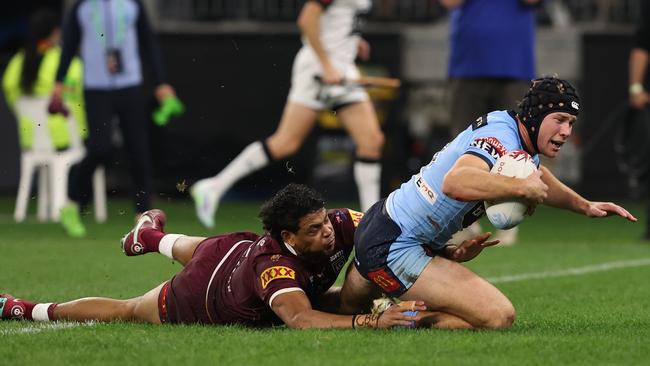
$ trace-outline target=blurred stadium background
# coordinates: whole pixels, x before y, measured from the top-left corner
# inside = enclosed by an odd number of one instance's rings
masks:
[[[156,191],[167,196],[180,196],[175,183],[191,183],[199,178],[215,174],[247,144],[268,135],[275,129],[289,86],[291,62],[301,42],[295,20],[304,0],[144,0],[158,35],[169,80],[187,106],[187,113],[164,128],[152,126]],[[538,10],[538,74],[556,74],[577,83],[583,96],[583,112],[577,135],[554,167],[556,174],[581,192],[593,198],[638,196],[639,192],[629,190],[626,177],[618,170],[614,148],[615,124],[611,121],[613,111],[627,100],[627,61],[640,0],[548,0]],[[412,173],[449,139],[446,86],[447,58],[447,19],[444,8],[435,0],[377,0],[362,30],[373,47],[371,63],[359,64],[366,73],[401,78],[404,86],[398,91],[370,90],[378,106],[388,142],[384,156],[383,192],[387,193]],[[352,142],[325,114],[320,129],[310,137],[300,153],[289,161],[269,167],[237,184],[227,198],[262,198],[289,181],[309,183],[319,188],[327,187],[326,198],[356,201],[356,190],[342,189],[353,185],[351,172]],[[0,65],[1,69],[19,46],[26,27],[28,14],[39,7],[50,7],[61,11],[73,1],[11,2],[1,16],[0,45]],[[3,103],[0,113],[0,194],[15,195],[19,176],[19,151],[15,121]],[[109,197],[127,192],[123,157],[117,156],[108,176]]]
[[[102,364],[369,365],[477,364],[484,365],[548,365],[645,364],[650,350],[650,315],[648,311],[650,247],[639,240],[645,227],[615,219],[599,221],[540,207],[533,218],[523,223],[518,246],[491,249],[467,266],[497,285],[514,302],[519,315],[514,327],[507,332],[443,332],[428,330],[387,332],[254,330],[239,327],[167,326],[122,323],[102,324],[1,322],[0,327],[0,361],[15,365],[60,364]],[[169,80],[187,106],[187,113],[163,128],[151,124],[158,203],[169,215],[168,231],[199,235],[214,234],[198,224],[191,201],[179,187],[216,172],[250,142],[274,131],[289,87],[291,61],[300,44],[295,18],[304,1],[293,0],[145,0],[159,39]],[[126,259],[119,250],[119,239],[134,223],[127,195],[129,180],[122,155],[108,168],[109,214],[105,225],[87,220],[89,236],[82,240],[68,238],[58,224],[37,222],[33,200],[30,218],[21,224],[14,223],[12,214],[19,175],[19,152],[16,122],[0,97],[0,291],[39,301],[65,301],[83,296],[133,297],[169,278],[181,267],[156,255]],[[576,136],[553,167],[557,175],[589,198],[612,198],[628,202],[642,193],[629,187],[627,176],[620,171],[616,151],[616,110],[627,101],[627,61],[640,0],[549,0],[538,10],[538,74],[556,74],[576,82],[583,96],[583,111]],[[436,0],[377,0],[364,28],[373,49],[372,63],[360,65],[366,73],[402,78],[403,86],[399,91],[373,90],[388,141],[384,159],[384,195],[426,162],[449,139],[446,87],[447,54],[447,16]],[[217,212],[218,231],[260,230],[256,215],[259,200],[291,180],[328,188],[329,207],[357,205],[351,171],[352,143],[326,114],[297,157],[265,169],[238,183]],[[61,10],[72,1],[6,1],[0,14],[0,70],[19,46],[30,12],[43,6]],[[638,201],[627,207],[644,222],[644,205]]]

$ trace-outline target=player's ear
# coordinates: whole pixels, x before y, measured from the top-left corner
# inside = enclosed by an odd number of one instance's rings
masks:
[[[295,234],[287,230],[282,230],[281,233],[282,240],[289,245],[290,245],[295,248],[295,244],[293,238],[295,235]]]

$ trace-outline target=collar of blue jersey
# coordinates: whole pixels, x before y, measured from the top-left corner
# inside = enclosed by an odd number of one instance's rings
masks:
[[[516,122],[522,147],[528,153],[532,156],[536,155],[538,153],[535,147],[536,146],[531,139],[531,137],[525,125],[521,121],[519,117],[516,112],[512,110],[508,110],[508,113],[513,119]]]

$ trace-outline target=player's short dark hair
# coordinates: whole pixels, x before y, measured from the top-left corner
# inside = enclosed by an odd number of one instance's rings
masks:
[[[258,215],[262,222],[263,228],[275,238],[280,240],[280,235],[283,230],[287,230],[294,233],[298,231],[299,227],[300,221],[305,215],[318,211],[325,207],[325,202],[322,196],[314,189],[305,185],[297,184],[292,183],[284,187],[262,205]]]

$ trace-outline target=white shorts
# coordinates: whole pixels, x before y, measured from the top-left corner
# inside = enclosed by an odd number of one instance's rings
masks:
[[[324,85],[314,77],[321,75],[322,71],[320,63],[310,51],[304,48],[297,53],[293,64],[291,86],[288,98],[289,101],[303,105],[316,110],[330,109],[334,110],[344,105],[368,101],[369,97],[365,89],[359,86]],[[342,73],[345,79],[352,80],[359,78],[359,72],[354,63],[335,63],[334,67]]]

